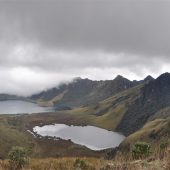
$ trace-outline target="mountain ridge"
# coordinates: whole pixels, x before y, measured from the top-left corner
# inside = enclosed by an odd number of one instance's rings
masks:
[[[141,81],[131,81],[121,76],[117,76],[114,80],[100,81],[94,81],[87,79],[76,79],[70,84],[66,84],[57,89],[49,89],[52,91],[43,92],[39,94],[38,98],[43,96],[45,94],[48,100],[46,102],[57,102],[54,107],[58,107],[58,110],[63,110],[49,113],[26,115],[22,115],[15,118],[15,116],[4,122],[12,123],[10,119],[14,119],[14,125],[16,124],[16,120],[23,121],[23,126],[31,128],[40,125],[59,123],[78,126],[84,126],[88,125],[100,127],[109,130],[119,132],[126,136],[125,142],[124,140],[118,149],[121,151],[129,152],[131,146],[137,141],[147,141],[153,143],[161,140],[162,138],[170,136],[170,73],[165,73],[154,79],[150,76]],[[67,105],[59,105],[60,102],[65,104]],[[44,102],[40,100],[36,102]],[[68,104],[72,104],[70,108]],[[52,95],[52,101],[51,101],[51,94]]]
[[[169,106],[170,106],[170,73],[165,73],[161,75],[156,79],[145,84],[145,86],[141,88],[141,93],[132,106],[130,106],[125,116],[123,117],[121,122],[117,129],[119,131],[124,131],[125,134],[128,135],[134,132],[139,129],[146,123],[148,119],[152,116],[158,111]],[[129,120],[129,117],[133,117],[133,119]]]
[[[63,84],[56,88],[55,87],[37,94],[35,94],[29,97],[30,99],[35,100],[41,105],[52,105],[62,107],[68,107],[72,108],[80,106],[85,106],[97,103],[117,93],[122,91],[133,87],[151,80],[151,76],[148,78],[143,80],[137,81],[131,81],[124,77],[120,75],[119,75],[112,80],[107,80],[95,81],[88,79],[75,78],[73,82],[67,84]],[[54,98],[58,99],[55,102]]]

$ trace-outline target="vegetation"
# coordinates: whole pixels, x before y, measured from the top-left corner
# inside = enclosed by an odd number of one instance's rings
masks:
[[[149,144],[145,142],[139,142],[135,143],[135,144],[132,150],[132,157],[135,159],[139,159],[143,158],[148,157],[151,152],[150,150],[151,148]]]
[[[8,153],[12,147],[13,146],[18,146],[26,148],[31,151],[34,146],[34,141],[31,135],[24,129],[22,124],[19,119],[19,117],[13,115],[14,116],[0,116],[0,158],[3,159],[8,157]],[[15,118],[17,117],[17,119]]]
[[[88,167],[85,162],[84,160],[76,159],[73,165],[75,169],[80,169],[84,170],[88,169]]]
[[[15,146],[17,147],[12,147],[12,148],[8,155],[9,157],[9,164],[12,170],[17,170],[22,169],[27,163],[28,165],[28,159],[27,152],[25,148],[19,147]]]
[[[51,121],[54,117],[47,114],[38,114],[35,117],[36,113],[34,116],[32,115],[30,120],[30,115],[0,115],[0,159],[5,159],[8,157],[8,153],[12,147],[13,146],[18,146],[26,148],[29,152],[31,157],[41,158],[50,157],[77,156],[96,157],[100,157],[104,156],[105,152],[93,151],[83,146],[78,145],[68,140],[55,140],[52,138],[45,137],[43,138],[39,137],[35,137],[31,134],[29,130],[35,125],[39,125],[39,119],[41,121],[43,119],[47,121]],[[61,116],[61,120],[62,120],[66,119],[68,122],[70,117],[68,118],[64,116]],[[53,121],[56,121],[55,117]],[[54,115],[56,115],[55,112]],[[39,117],[40,116],[41,120]]]
[[[127,170],[152,170],[150,169],[157,170],[169,170],[170,168],[170,148],[166,148],[165,156],[161,159],[156,158],[158,157],[153,157],[153,155],[148,156],[150,157],[139,159],[141,160],[133,160],[129,158],[128,161],[125,156],[121,155],[120,154],[118,158],[111,160],[107,160],[100,158],[75,158],[77,157],[72,158],[64,157],[65,158],[60,158],[54,159],[56,158],[36,159],[30,159],[29,163],[30,164],[22,169],[23,170],[79,170],[77,169],[82,170],[86,170],[85,168],[87,168],[87,170],[122,170],[126,169]],[[0,159],[0,169],[3,170],[10,170],[9,162],[7,160],[1,161]],[[153,152],[157,152],[155,149]]]
[[[150,82],[137,84],[135,87],[130,85],[126,88],[125,83],[121,84],[121,89],[119,89],[119,85],[122,81],[120,77],[116,80],[119,83],[112,89],[112,80],[109,84],[102,82],[98,82],[101,86],[93,89],[92,81],[85,81],[87,86],[83,86],[84,91],[81,94],[81,83],[69,88],[74,91],[69,92],[64,89],[60,91],[57,89],[53,89],[50,94],[54,95],[53,91],[55,91],[55,95],[48,100],[48,104],[52,105],[61,100],[71,106],[77,106],[72,109],[65,110],[52,113],[43,113],[26,115],[0,115],[0,159],[7,159],[7,154],[12,146],[19,146],[19,148],[13,148],[9,155],[10,161],[5,160],[0,162],[0,169],[8,170],[12,164],[16,164],[18,169],[24,166],[27,161],[26,155],[21,147],[25,148],[30,151],[31,157],[30,164],[26,167],[23,168],[31,170],[62,170],[60,169],[69,170],[82,169],[95,170],[124,169],[130,170],[143,169],[147,170],[154,169],[165,169],[170,170],[170,157],[169,153],[170,135],[170,79],[161,80],[161,77]],[[75,144],[68,140],[54,140],[54,138],[34,136],[30,133],[33,127],[37,125],[41,126],[47,124],[52,124],[54,123],[64,123],[70,125],[92,125],[115,131],[121,132],[127,136],[118,148],[114,150],[110,149],[110,161],[102,159],[108,152],[108,150],[102,151],[92,151],[85,147]],[[37,99],[40,98],[39,102],[46,102],[45,97],[47,100],[48,93],[44,92],[43,97],[39,96],[33,96]],[[77,88],[79,93],[76,97],[76,92]],[[88,89],[88,82],[90,85],[90,89]],[[98,92],[102,88],[102,93]],[[85,94],[87,89],[89,93]],[[74,98],[74,102],[70,99]],[[109,92],[113,89],[112,93]]]

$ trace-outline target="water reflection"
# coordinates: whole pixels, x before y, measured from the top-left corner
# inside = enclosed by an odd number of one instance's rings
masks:
[[[58,137],[59,138],[67,140],[70,139],[75,143],[77,144],[84,145],[89,148],[93,150],[100,150],[108,148],[113,148],[117,146],[121,143],[124,138],[124,136],[118,133],[110,131],[100,128],[92,126],[70,126],[63,124],[57,124],[53,125],[46,125],[42,127],[37,126],[35,127],[34,127],[33,131],[42,136]]]

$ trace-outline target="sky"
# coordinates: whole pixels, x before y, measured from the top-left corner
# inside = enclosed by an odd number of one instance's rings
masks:
[[[69,82],[76,77],[88,78],[94,80],[100,80],[113,79],[119,74],[131,80],[137,79],[138,80],[142,79],[148,75],[155,77],[165,72],[170,72],[170,0],[76,0],[0,0],[0,93],[6,93],[24,95],[29,95],[51,87],[56,86],[63,82]]]

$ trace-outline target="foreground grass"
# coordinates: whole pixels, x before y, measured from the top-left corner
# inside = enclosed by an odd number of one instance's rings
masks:
[[[55,159],[53,158],[50,158],[46,159],[30,159],[30,163],[22,170],[74,170],[79,167],[75,167],[75,163],[76,159],[80,159],[78,158],[59,158]],[[96,170],[101,168],[104,165],[110,162],[102,159],[90,158],[81,158],[82,161],[87,165],[86,169],[92,170]],[[0,169],[3,170],[9,170],[9,168],[8,161],[6,160],[4,161],[0,161]]]
[[[30,159],[30,163],[22,170],[169,170],[170,168],[170,161],[168,157],[166,157],[162,159],[153,160],[151,161],[146,159],[142,160],[132,161],[125,161],[120,159],[120,160],[110,161],[102,159],[92,158],[81,158],[81,159],[85,164],[85,166],[81,167],[80,166],[76,166],[75,163],[78,158],[60,158],[56,159],[52,158],[44,159]],[[10,170],[7,159],[4,161],[0,161],[0,169],[3,170]]]
[[[73,157],[53,158],[46,158],[42,159],[38,158],[31,158],[29,161],[28,165],[24,165],[26,166],[21,170],[170,170],[170,148],[168,147],[163,151],[165,152],[158,152],[157,150],[153,150],[159,154],[159,156],[154,155],[156,154],[151,154],[150,156],[144,157],[137,160],[135,160],[131,157],[126,157],[128,156],[122,153],[117,153],[116,157],[112,160],[107,160],[102,158],[86,157]],[[18,169],[14,169],[10,167],[9,160],[0,160],[0,170],[20,170]]]

